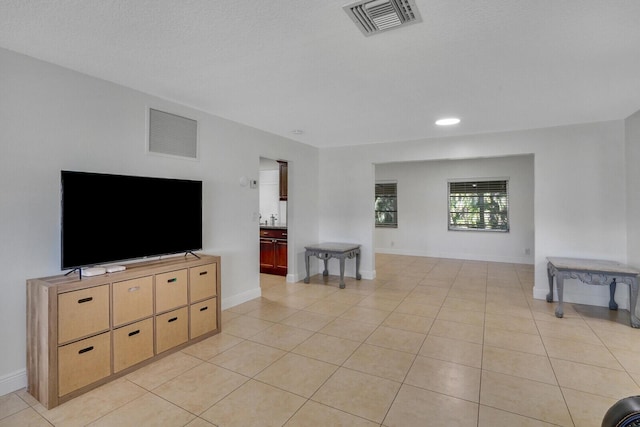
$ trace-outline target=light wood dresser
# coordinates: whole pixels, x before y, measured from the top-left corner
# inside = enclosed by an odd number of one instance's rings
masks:
[[[221,273],[220,256],[199,255],[199,259],[192,255],[171,257],[164,260],[128,264],[125,271],[79,279],[77,273],[27,280],[27,360],[28,392],[50,409],[111,380],[127,374],[155,360],[220,332],[221,328],[221,310],[220,299]]]

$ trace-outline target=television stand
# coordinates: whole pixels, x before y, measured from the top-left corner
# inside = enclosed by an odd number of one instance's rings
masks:
[[[195,253],[192,251],[186,251],[184,257],[185,255],[185,258],[190,254],[194,256],[198,259],[200,259],[200,256],[199,256]]]

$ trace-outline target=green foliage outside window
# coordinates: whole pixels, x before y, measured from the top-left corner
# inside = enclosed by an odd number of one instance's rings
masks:
[[[509,231],[508,208],[508,180],[500,181],[456,182],[449,182],[449,230],[486,230]]]

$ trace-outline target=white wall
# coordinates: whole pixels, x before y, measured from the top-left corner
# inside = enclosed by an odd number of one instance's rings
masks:
[[[534,171],[533,155],[461,160],[444,160],[377,164],[375,168],[375,180],[396,180],[398,195],[398,228],[375,228],[375,252],[437,257],[523,263],[533,263],[534,245]],[[455,179],[509,179],[509,232],[448,231],[448,181]],[[529,248],[529,254],[524,253]]]
[[[546,256],[559,256],[610,259],[625,262],[627,253],[625,167],[625,121],[606,122],[514,132],[419,140],[407,142],[326,149],[320,151],[320,240],[356,241],[363,245],[362,271],[375,276],[374,255],[373,210],[375,173],[373,164],[424,160],[462,159],[534,154],[534,178],[535,278],[534,297],[543,299],[548,291],[546,271]],[[608,302],[608,289],[604,286],[586,286],[571,280],[565,284],[565,301],[604,305]],[[629,306],[625,286],[620,286],[617,299],[622,308]],[[336,266],[330,264],[331,274],[336,274]],[[353,275],[353,268],[349,266],[348,274]]]
[[[289,224],[289,262],[292,279],[304,274],[304,245],[317,240],[318,151],[311,147],[56,66],[0,49],[0,264],[2,297],[0,301],[0,395],[26,385],[25,285],[26,279],[60,273],[59,182],[61,169],[193,179],[203,180],[203,236],[204,252],[220,255],[222,259],[222,305],[229,306],[260,295],[259,280],[259,199],[258,190],[240,186],[239,179],[243,176],[258,180],[260,157],[287,159],[291,176]],[[146,110],[149,106],[199,120],[199,157],[197,161],[147,154],[145,150]]]
[[[626,155],[627,203],[628,245],[628,263],[640,269],[640,110],[625,120],[626,134]]]

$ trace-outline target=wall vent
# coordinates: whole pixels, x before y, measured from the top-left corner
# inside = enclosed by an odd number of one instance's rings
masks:
[[[195,159],[197,158],[197,121],[173,114],[153,109],[149,109],[149,123],[148,148],[149,152]]]
[[[422,19],[416,7],[414,0],[365,0],[343,6],[344,9],[356,25],[365,36],[369,36],[386,30],[413,23],[421,22]]]

